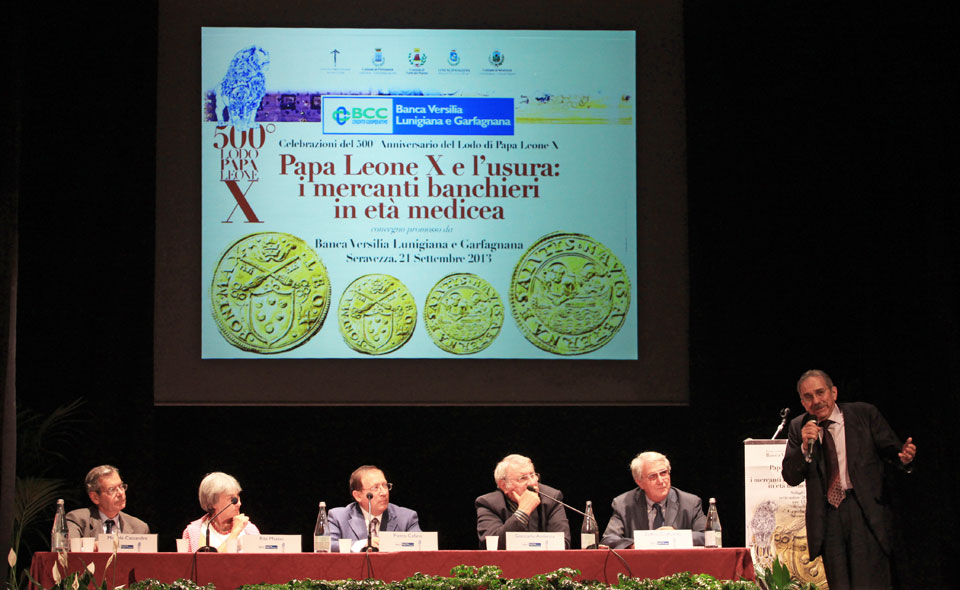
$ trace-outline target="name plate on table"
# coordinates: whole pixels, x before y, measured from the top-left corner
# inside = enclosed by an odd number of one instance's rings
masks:
[[[380,540],[379,547],[381,551],[438,551],[438,539],[437,532],[389,531],[380,531],[379,536]]]
[[[112,552],[114,549],[114,539],[117,539],[117,552],[132,552],[157,553],[157,534],[121,534],[117,535],[109,534],[100,534],[97,538],[97,552]]]
[[[686,549],[693,548],[693,539],[691,530],[634,530],[634,543],[635,549]]]
[[[566,545],[563,532],[506,532],[506,550],[511,551],[536,550],[564,550]]]
[[[240,549],[245,553],[301,553],[301,535],[262,535],[243,535],[239,537]]]

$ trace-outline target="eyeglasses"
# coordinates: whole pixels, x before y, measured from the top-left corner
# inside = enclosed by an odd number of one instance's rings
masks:
[[[655,482],[662,477],[665,478],[670,476],[671,470],[669,469],[665,469],[655,473],[651,473],[646,476],[646,479],[651,482]]]
[[[124,483],[117,486],[113,486],[105,490],[100,492],[100,494],[104,494],[110,496],[114,496],[121,492],[125,492],[128,488],[128,484]]]
[[[539,481],[540,477],[539,473],[533,472],[535,473],[529,473],[513,479],[516,483],[523,484],[525,483]]]
[[[378,484],[369,488],[362,490],[365,491],[376,492],[393,490],[393,483],[384,483],[382,484]]]

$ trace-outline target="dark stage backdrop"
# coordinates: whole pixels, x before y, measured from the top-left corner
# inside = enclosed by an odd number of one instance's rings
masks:
[[[32,8],[7,27],[23,49],[22,107],[18,403],[43,410],[83,395],[91,418],[81,444],[64,450],[71,465],[61,475],[79,484],[90,465],[117,463],[130,485],[129,508],[161,533],[161,548],[170,549],[185,523],[199,515],[195,486],[206,472],[219,469],[234,473],[244,486],[244,509],[265,531],[308,534],[320,499],[333,506],[347,502],[346,478],[356,464],[377,462],[395,483],[394,500],[419,511],[425,527],[439,530],[443,548],[474,547],[472,500],[493,487],[492,468],[501,455],[517,451],[533,457],[546,482],[561,489],[575,506],[592,499],[605,523],[611,497],[632,487],[626,464],[638,450],[659,449],[673,460],[675,486],[705,496],[716,496],[728,543],[743,544],[742,438],[770,436],[783,406],[800,410],[793,382],[804,369],[818,366],[834,374],[842,399],[877,402],[900,436],[913,435],[919,447],[918,470],[909,480],[893,482],[904,538],[896,559],[912,567],[907,589],[947,587],[946,542],[957,528],[957,438],[954,433],[958,388],[955,164],[945,149],[956,135],[953,28],[947,16],[911,6],[880,14],[829,6],[693,2],[685,7],[690,255],[690,407],[335,408],[159,407],[152,406],[154,116],[156,7],[129,4],[122,12],[89,6],[56,12]],[[344,24],[342,15],[331,15],[331,26]]]

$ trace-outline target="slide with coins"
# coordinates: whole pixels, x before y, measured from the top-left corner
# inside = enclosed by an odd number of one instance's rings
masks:
[[[637,203],[636,35],[634,31],[310,29],[204,27],[201,31],[200,135],[201,173],[201,355],[203,359],[547,359],[638,360]]]

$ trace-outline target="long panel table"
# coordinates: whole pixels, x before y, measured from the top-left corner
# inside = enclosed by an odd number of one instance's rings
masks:
[[[720,579],[735,580],[742,578],[756,580],[749,551],[745,548],[666,550],[617,550],[631,571],[609,550],[529,551],[451,551],[372,553],[368,563],[364,554],[296,553],[281,554],[149,553],[120,553],[105,575],[109,587],[150,578],[169,583],[181,578],[194,579],[201,585],[213,583],[218,590],[231,590],[244,584],[267,583],[283,583],[295,579],[362,579],[368,577],[389,581],[404,579],[418,572],[431,575],[449,576],[451,568],[458,565],[495,565],[501,568],[505,578],[522,578],[553,571],[564,566],[582,571],[580,579],[615,583],[619,572],[641,578],[657,578],[679,572],[706,573]],[[52,585],[57,553],[39,552],[33,555],[31,575],[46,588]],[[80,571],[89,563],[94,562],[96,581],[102,581],[109,553],[69,553],[68,572]]]

